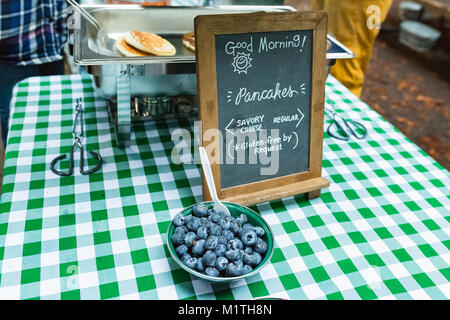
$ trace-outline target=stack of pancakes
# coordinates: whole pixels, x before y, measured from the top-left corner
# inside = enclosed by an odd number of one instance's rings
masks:
[[[170,42],[163,38],[153,33],[144,32],[136,31],[131,31],[126,34],[117,40],[115,46],[118,51],[123,55],[127,57],[139,57],[152,55],[159,56],[171,56],[176,54],[176,49]]]

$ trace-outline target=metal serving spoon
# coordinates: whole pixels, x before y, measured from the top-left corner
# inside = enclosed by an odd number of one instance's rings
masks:
[[[96,28],[97,32],[97,38],[101,45],[105,48],[109,50],[114,51],[114,48],[115,40],[109,37],[108,33],[102,28],[96,19],[86,10],[82,7],[74,0],[65,0],[73,7],[89,22]]]
[[[218,198],[212,173],[209,160],[206,151],[203,147],[199,147],[199,152],[203,170],[209,191],[210,194],[214,203],[214,210],[221,212],[223,212],[229,215],[230,215],[230,211],[229,210]]]

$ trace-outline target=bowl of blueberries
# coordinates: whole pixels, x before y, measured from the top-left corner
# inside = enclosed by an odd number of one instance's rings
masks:
[[[272,256],[274,248],[273,234],[269,226],[261,216],[249,208],[235,203],[223,202],[229,210],[231,215],[213,209],[214,202],[203,202],[188,207],[174,217],[168,229],[167,240],[169,251],[174,260],[185,270],[196,277],[214,282],[229,282],[252,276],[260,271]]]

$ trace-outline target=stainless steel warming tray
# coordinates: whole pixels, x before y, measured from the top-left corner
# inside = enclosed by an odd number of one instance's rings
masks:
[[[97,32],[95,28],[82,18],[78,20],[78,27],[73,29],[69,37],[69,47],[75,63],[85,67],[88,72],[93,75],[94,81],[101,94],[109,101],[111,120],[115,123],[117,142],[120,147],[128,144],[131,125],[131,118],[152,118],[175,111],[168,97],[183,96],[195,96],[197,92],[195,69],[195,53],[184,47],[182,43],[183,34],[194,30],[194,18],[199,15],[209,14],[248,13],[261,11],[272,12],[295,11],[291,6],[230,6],[208,7],[152,7],[136,5],[83,5],[83,7],[93,15],[112,38],[117,39],[128,31],[133,30],[156,33],[167,39],[175,46],[177,51],[176,55],[168,57],[149,56],[145,57],[123,57],[119,53],[107,50],[101,46],[97,40]],[[327,64],[331,65],[337,58],[353,58],[353,53],[342,45],[332,36],[328,35],[329,45],[327,55]]]

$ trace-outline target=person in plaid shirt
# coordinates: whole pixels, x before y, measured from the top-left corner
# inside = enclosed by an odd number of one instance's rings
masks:
[[[27,77],[60,74],[64,74],[63,47],[67,37],[66,32],[66,10],[67,6],[65,0],[0,0],[0,109],[2,138],[5,146],[8,129],[10,102],[14,85]]]

